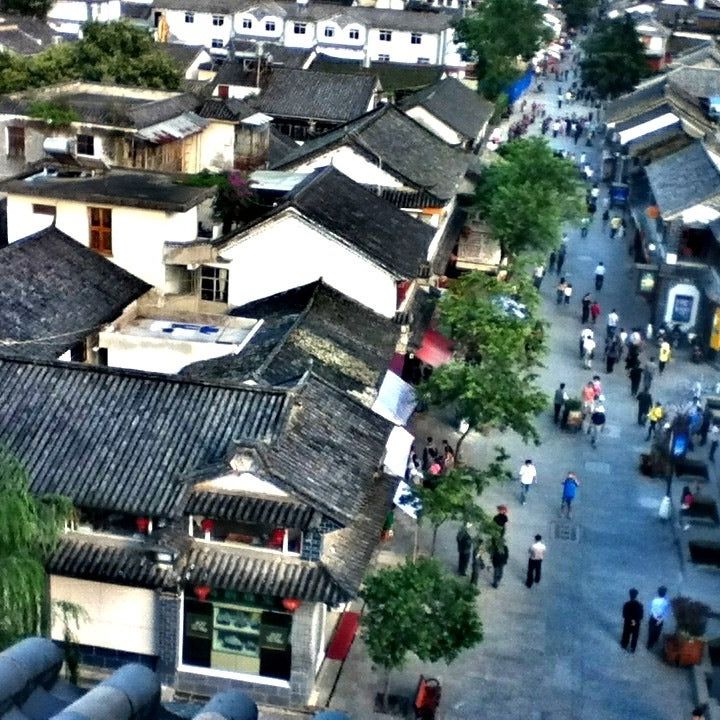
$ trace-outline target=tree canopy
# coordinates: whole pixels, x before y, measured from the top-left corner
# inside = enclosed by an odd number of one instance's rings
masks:
[[[567,25],[571,28],[579,28],[588,24],[591,18],[593,12],[597,5],[597,0],[561,0],[561,6]]]
[[[385,669],[388,682],[390,671],[403,667],[409,654],[413,653],[423,662],[444,661],[451,664],[464,649],[472,647],[483,639],[482,626],[475,602],[477,591],[473,586],[447,574],[436,560],[429,558],[419,558],[414,562],[408,559],[403,565],[381,569],[366,578],[361,594],[366,603],[362,621],[368,653],[373,663]]]
[[[173,60],[155,43],[147,32],[131,25],[126,20],[106,23],[92,22],[83,27],[83,38],[76,42],[52,46],[33,56],[20,56],[8,53],[0,53],[0,92],[6,93],[73,80],[80,80],[163,89],[177,89],[180,84],[180,74]]]
[[[535,251],[542,254],[557,246],[565,222],[576,220],[584,213],[584,187],[572,162],[554,155],[544,138],[523,138],[508,143],[500,148],[497,160],[484,170],[476,192],[477,205],[500,245],[504,256],[515,257],[525,251]]]
[[[45,17],[53,4],[53,0],[3,0],[0,3],[0,11],[35,17]]]
[[[38,633],[48,621],[47,586],[44,565],[47,558],[54,548],[65,521],[72,513],[72,506],[66,499],[50,496],[37,500],[29,493],[27,472],[18,460],[5,450],[0,449],[0,608],[0,648],[4,648],[26,635]]]
[[[632,16],[626,14],[622,17],[600,21],[584,44],[584,58],[581,62],[582,79],[585,84],[592,86],[601,97],[613,97],[632,90],[649,71],[644,45],[639,38]]]
[[[514,80],[523,72],[525,66],[517,60],[528,61],[553,34],[543,22],[543,8],[532,0],[487,0],[459,21],[456,27],[456,41],[463,43],[476,64],[479,92],[493,100]]]

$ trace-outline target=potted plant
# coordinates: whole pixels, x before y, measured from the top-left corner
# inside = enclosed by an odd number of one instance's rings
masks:
[[[581,401],[577,398],[570,398],[565,401],[562,418],[562,427],[572,429],[576,431],[581,427],[583,418],[581,409],[582,407]]]
[[[684,667],[699,664],[702,660],[705,642],[703,638],[706,629],[710,608],[703,603],[684,596],[679,596],[671,600],[671,604],[676,623],[676,630],[674,634],[667,637],[665,644],[665,657],[668,662]]]

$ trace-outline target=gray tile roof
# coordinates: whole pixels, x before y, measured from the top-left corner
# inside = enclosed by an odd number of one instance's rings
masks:
[[[0,21],[0,46],[7,51],[23,55],[35,55],[53,44],[53,38],[57,35],[43,19],[3,12]]]
[[[205,118],[232,122],[236,122],[255,114],[256,110],[247,103],[239,99],[229,98],[225,99],[217,97],[211,97],[206,100],[198,112],[199,116]]]
[[[268,161],[271,166],[278,164],[292,152],[297,149],[298,145],[293,139],[277,130],[274,126],[270,126],[269,151]]]
[[[112,85],[77,81],[0,96],[0,114],[28,115],[32,104],[38,100],[60,102],[68,105],[75,111],[82,122],[112,126],[127,129],[141,129],[179,116],[198,107],[198,99],[190,93],[156,91]]]
[[[494,112],[494,105],[483,98],[476,92],[455,78],[447,77],[438,82],[404,99],[400,105],[404,109],[420,106],[424,108],[432,115],[468,139],[475,140],[483,127],[490,119]]]
[[[0,441],[27,466],[32,492],[66,494],[78,506],[125,512],[130,514],[180,517],[185,507],[187,478],[191,473],[226,461],[235,440],[270,441],[281,429],[292,400],[286,392],[206,384],[140,372],[56,363],[33,363],[0,358],[0,384],[3,388],[3,401],[0,405]]]
[[[669,74],[669,82],[671,86],[679,88],[690,96],[696,98],[707,98],[715,96],[720,96],[720,68],[681,67]]]
[[[266,87],[256,102],[258,110],[274,117],[311,119],[330,121],[341,123],[346,122],[366,113],[373,100],[377,79],[368,75],[342,75],[297,69],[275,67],[269,74]]]
[[[465,174],[469,160],[465,154],[449,146],[443,141],[392,105],[386,105],[359,118],[306,142],[272,169],[292,169],[318,156],[344,145],[349,146],[410,186],[431,193],[442,202],[449,200],[456,194],[458,184]]]
[[[606,103],[604,115],[605,122],[617,122],[640,113],[663,102],[665,97],[665,86],[667,82],[667,76],[662,76],[645,82],[632,92],[621,96]]]
[[[90,177],[72,176],[58,177],[52,174],[31,173],[21,178],[12,178],[0,183],[0,191],[7,193],[47,199],[53,199],[160,210],[171,212],[183,212],[214,196],[216,189],[181,184],[182,176],[135,170],[113,169]],[[42,164],[49,168],[57,167],[56,163],[49,161]]]
[[[96,328],[117,318],[127,305],[149,290],[150,286],[97,253],[85,247],[52,226],[0,249],[0,264],[3,280],[0,286],[0,351],[14,356],[49,360],[57,358],[73,345],[87,336]],[[20,344],[6,344],[6,341],[20,341]]]
[[[235,316],[264,318],[264,324],[240,354],[192,364],[183,370],[183,374],[199,378],[242,382],[250,378],[272,385],[293,385],[309,370],[341,389],[362,393],[370,389],[377,389],[392,358],[399,336],[399,325],[342,295],[321,281],[247,305],[232,309]]]
[[[166,43],[157,43],[156,47],[165,54],[170,57],[183,72],[194,62],[201,53],[207,53],[203,45],[188,45],[180,43]],[[145,9],[143,5],[139,5],[133,1],[132,3],[125,3],[128,7]],[[152,11],[152,6],[147,6],[148,11]]]
[[[646,167],[645,171],[654,196],[663,217],[667,219],[684,210],[720,194],[720,173],[708,155],[702,143],[697,140],[680,151],[656,161]]]

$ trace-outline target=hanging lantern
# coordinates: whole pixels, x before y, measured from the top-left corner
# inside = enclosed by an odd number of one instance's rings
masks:
[[[657,219],[660,214],[659,208],[654,205],[650,206],[646,209],[646,215],[651,219]]]
[[[283,528],[279,528],[273,530],[270,536],[269,543],[269,547],[274,548],[282,548],[284,543],[285,531]]]
[[[282,603],[283,607],[290,612],[293,612],[299,608],[301,604],[301,600],[294,598],[283,598]]]
[[[136,526],[138,531],[143,534],[147,534],[149,528],[150,522],[149,518],[145,517],[136,517]]]
[[[206,601],[211,591],[211,587],[207,585],[199,585],[194,587],[193,591],[197,599],[201,601]]]
[[[201,528],[204,533],[212,533],[214,529],[215,525],[215,520],[208,518],[204,518],[201,522]]]

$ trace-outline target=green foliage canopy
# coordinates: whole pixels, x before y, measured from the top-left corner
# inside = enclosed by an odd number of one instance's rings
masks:
[[[4,12],[13,13],[35,17],[45,17],[53,4],[53,0],[3,0],[0,3],[0,9]]]
[[[649,72],[644,46],[637,33],[633,19],[629,14],[612,20],[606,19],[599,22],[584,45],[584,58],[581,63],[581,69],[583,82],[593,87],[602,98],[613,97],[632,90]]]
[[[38,633],[48,616],[44,563],[54,548],[64,523],[72,513],[72,506],[67,499],[49,496],[36,500],[29,492],[26,470],[18,460],[5,450],[0,449],[0,608],[0,648],[5,648],[24,636]]]
[[[479,92],[493,100],[514,80],[524,71],[523,61],[528,61],[553,34],[543,22],[543,8],[531,0],[486,0],[473,11],[460,20],[456,27],[456,41],[463,43],[476,65]]]
[[[165,54],[148,33],[123,21],[105,23],[93,22],[84,25],[82,39],[76,42],[53,46],[33,56],[19,56],[8,53],[0,53],[0,92],[5,93],[75,80],[113,83],[123,85],[173,90],[180,86],[180,73],[171,58]]]
[[[414,562],[408,559],[403,565],[379,570],[367,578],[361,594],[367,604],[362,621],[369,656],[373,662],[388,672],[402,667],[411,652],[424,662],[444,661],[450,664],[464,650],[480,642],[483,636],[481,623],[475,601],[477,591],[472,585],[447,575],[438,562],[430,558],[419,558]]]
[[[597,0],[561,0],[561,6],[568,27],[573,28],[579,28],[588,24],[597,5]]]
[[[584,187],[572,162],[556,156],[543,138],[522,138],[504,145],[499,151],[497,160],[484,170],[476,194],[476,203],[500,245],[504,256],[515,257],[526,250],[544,254],[556,246],[560,239],[563,223],[579,219],[584,211]]]

